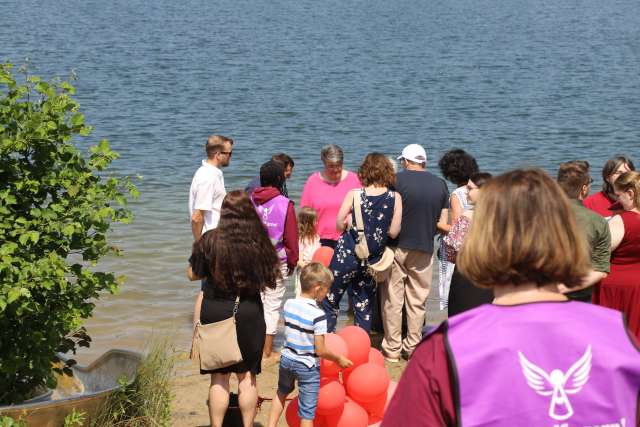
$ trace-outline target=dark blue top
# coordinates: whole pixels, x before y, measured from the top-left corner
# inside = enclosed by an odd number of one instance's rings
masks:
[[[420,250],[431,254],[434,250],[434,239],[437,231],[436,226],[442,210],[449,207],[449,192],[445,181],[426,171],[419,171],[403,170],[397,174],[396,189],[401,195],[403,208],[401,230],[397,238],[389,242],[389,246],[395,246],[409,250]]]

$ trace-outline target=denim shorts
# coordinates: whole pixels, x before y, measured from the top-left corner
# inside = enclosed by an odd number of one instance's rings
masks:
[[[290,359],[283,355],[280,360],[278,387],[278,393],[282,396],[286,396],[294,390],[294,385],[297,378],[299,393],[298,399],[299,401],[298,414],[301,419],[313,420],[315,417],[320,381],[320,371],[319,366],[309,367],[302,362]]]

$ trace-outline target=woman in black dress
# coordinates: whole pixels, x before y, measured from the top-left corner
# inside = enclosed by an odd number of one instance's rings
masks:
[[[450,317],[481,305],[491,303],[493,299],[493,293],[491,289],[477,287],[460,273],[456,265],[453,272],[449,294],[448,315]],[[447,253],[454,257],[450,260],[454,262],[458,252],[460,251],[472,222],[473,214],[473,210],[466,210],[453,224],[450,232],[443,238],[443,242],[447,249]],[[481,187],[492,178],[491,174],[480,172],[472,174],[467,184],[468,198],[471,205],[475,205],[481,195]]]
[[[194,245],[188,275],[191,280],[203,279],[202,288],[204,295],[200,316],[202,325],[231,318],[236,295],[241,297],[236,316],[236,328],[238,343],[243,359],[240,363],[224,368],[211,371],[201,370],[201,374],[211,374],[211,385],[209,391],[209,412],[212,426],[218,427],[222,425],[229,402],[229,381],[231,373],[235,373],[238,379],[239,405],[245,427],[253,425],[257,402],[256,376],[261,370],[262,352],[265,336],[265,324],[260,292],[267,287],[274,288],[279,277],[279,260],[272,244],[249,198],[244,191],[236,190],[227,194],[221,206],[221,217],[218,227],[205,233]]]

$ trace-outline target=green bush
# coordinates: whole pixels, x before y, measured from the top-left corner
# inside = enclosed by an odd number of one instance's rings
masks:
[[[128,178],[118,178],[106,175],[105,170],[118,156],[104,139],[84,152],[79,149],[91,131],[72,96],[76,91],[70,83],[56,79],[48,82],[25,73],[19,78],[14,76],[12,64],[0,64],[0,403],[16,403],[28,398],[35,388],[56,386],[51,364],[58,361],[55,353],[73,351],[79,346],[88,346],[90,339],[81,327],[82,319],[90,317],[100,291],[115,292],[123,279],[109,272],[95,271],[95,263],[109,252],[119,253],[118,249],[107,242],[107,232],[113,222],[129,223],[133,213],[126,207],[128,195],[137,197],[137,190]],[[57,370],[69,371],[68,365]]]

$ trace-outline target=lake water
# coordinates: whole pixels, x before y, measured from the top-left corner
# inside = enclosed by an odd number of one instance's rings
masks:
[[[296,201],[307,175],[320,167],[319,148],[329,142],[343,146],[347,168],[354,169],[366,153],[374,150],[397,156],[405,144],[420,142],[427,150],[431,167],[448,148],[461,147],[476,155],[482,169],[496,173],[521,165],[536,165],[553,172],[560,162],[577,158],[591,161],[596,179],[605,160],[615,153],[628,153],[640,163],[640,5],[636,0],[585,1],[461,0],[433,1],[330,0],[216,1],[69,0],[65,1],[3,0],[0,4],[0,59],[22,64],[28,57],[32,73],[47,77],[77,74],[78,98],[90,124],[96,128],[90,142],[106,137],[122,157],[113,165],[117,174],[142,175],[140,199],[132,205],[137,217],[134,224],[114,230],[113,241],[123,247],[127,255],[100,264],[129,278],[118,296],[100,299],[94,318],[86,322],[95,344],[83,355],[89,359],[111,347],[139,348],[152,329],[177,332],[181,348],[189,343],[191,309],[197,286],[187,282],[184,272],[192,241],[187,210],[189,183],[203,156],[203,144],[210,133],[226,134],[236,141],[232,163],[224,172],[228,189],[242,187],[272,153],[283,151],[295,158],[296,167],[288,188]]]

